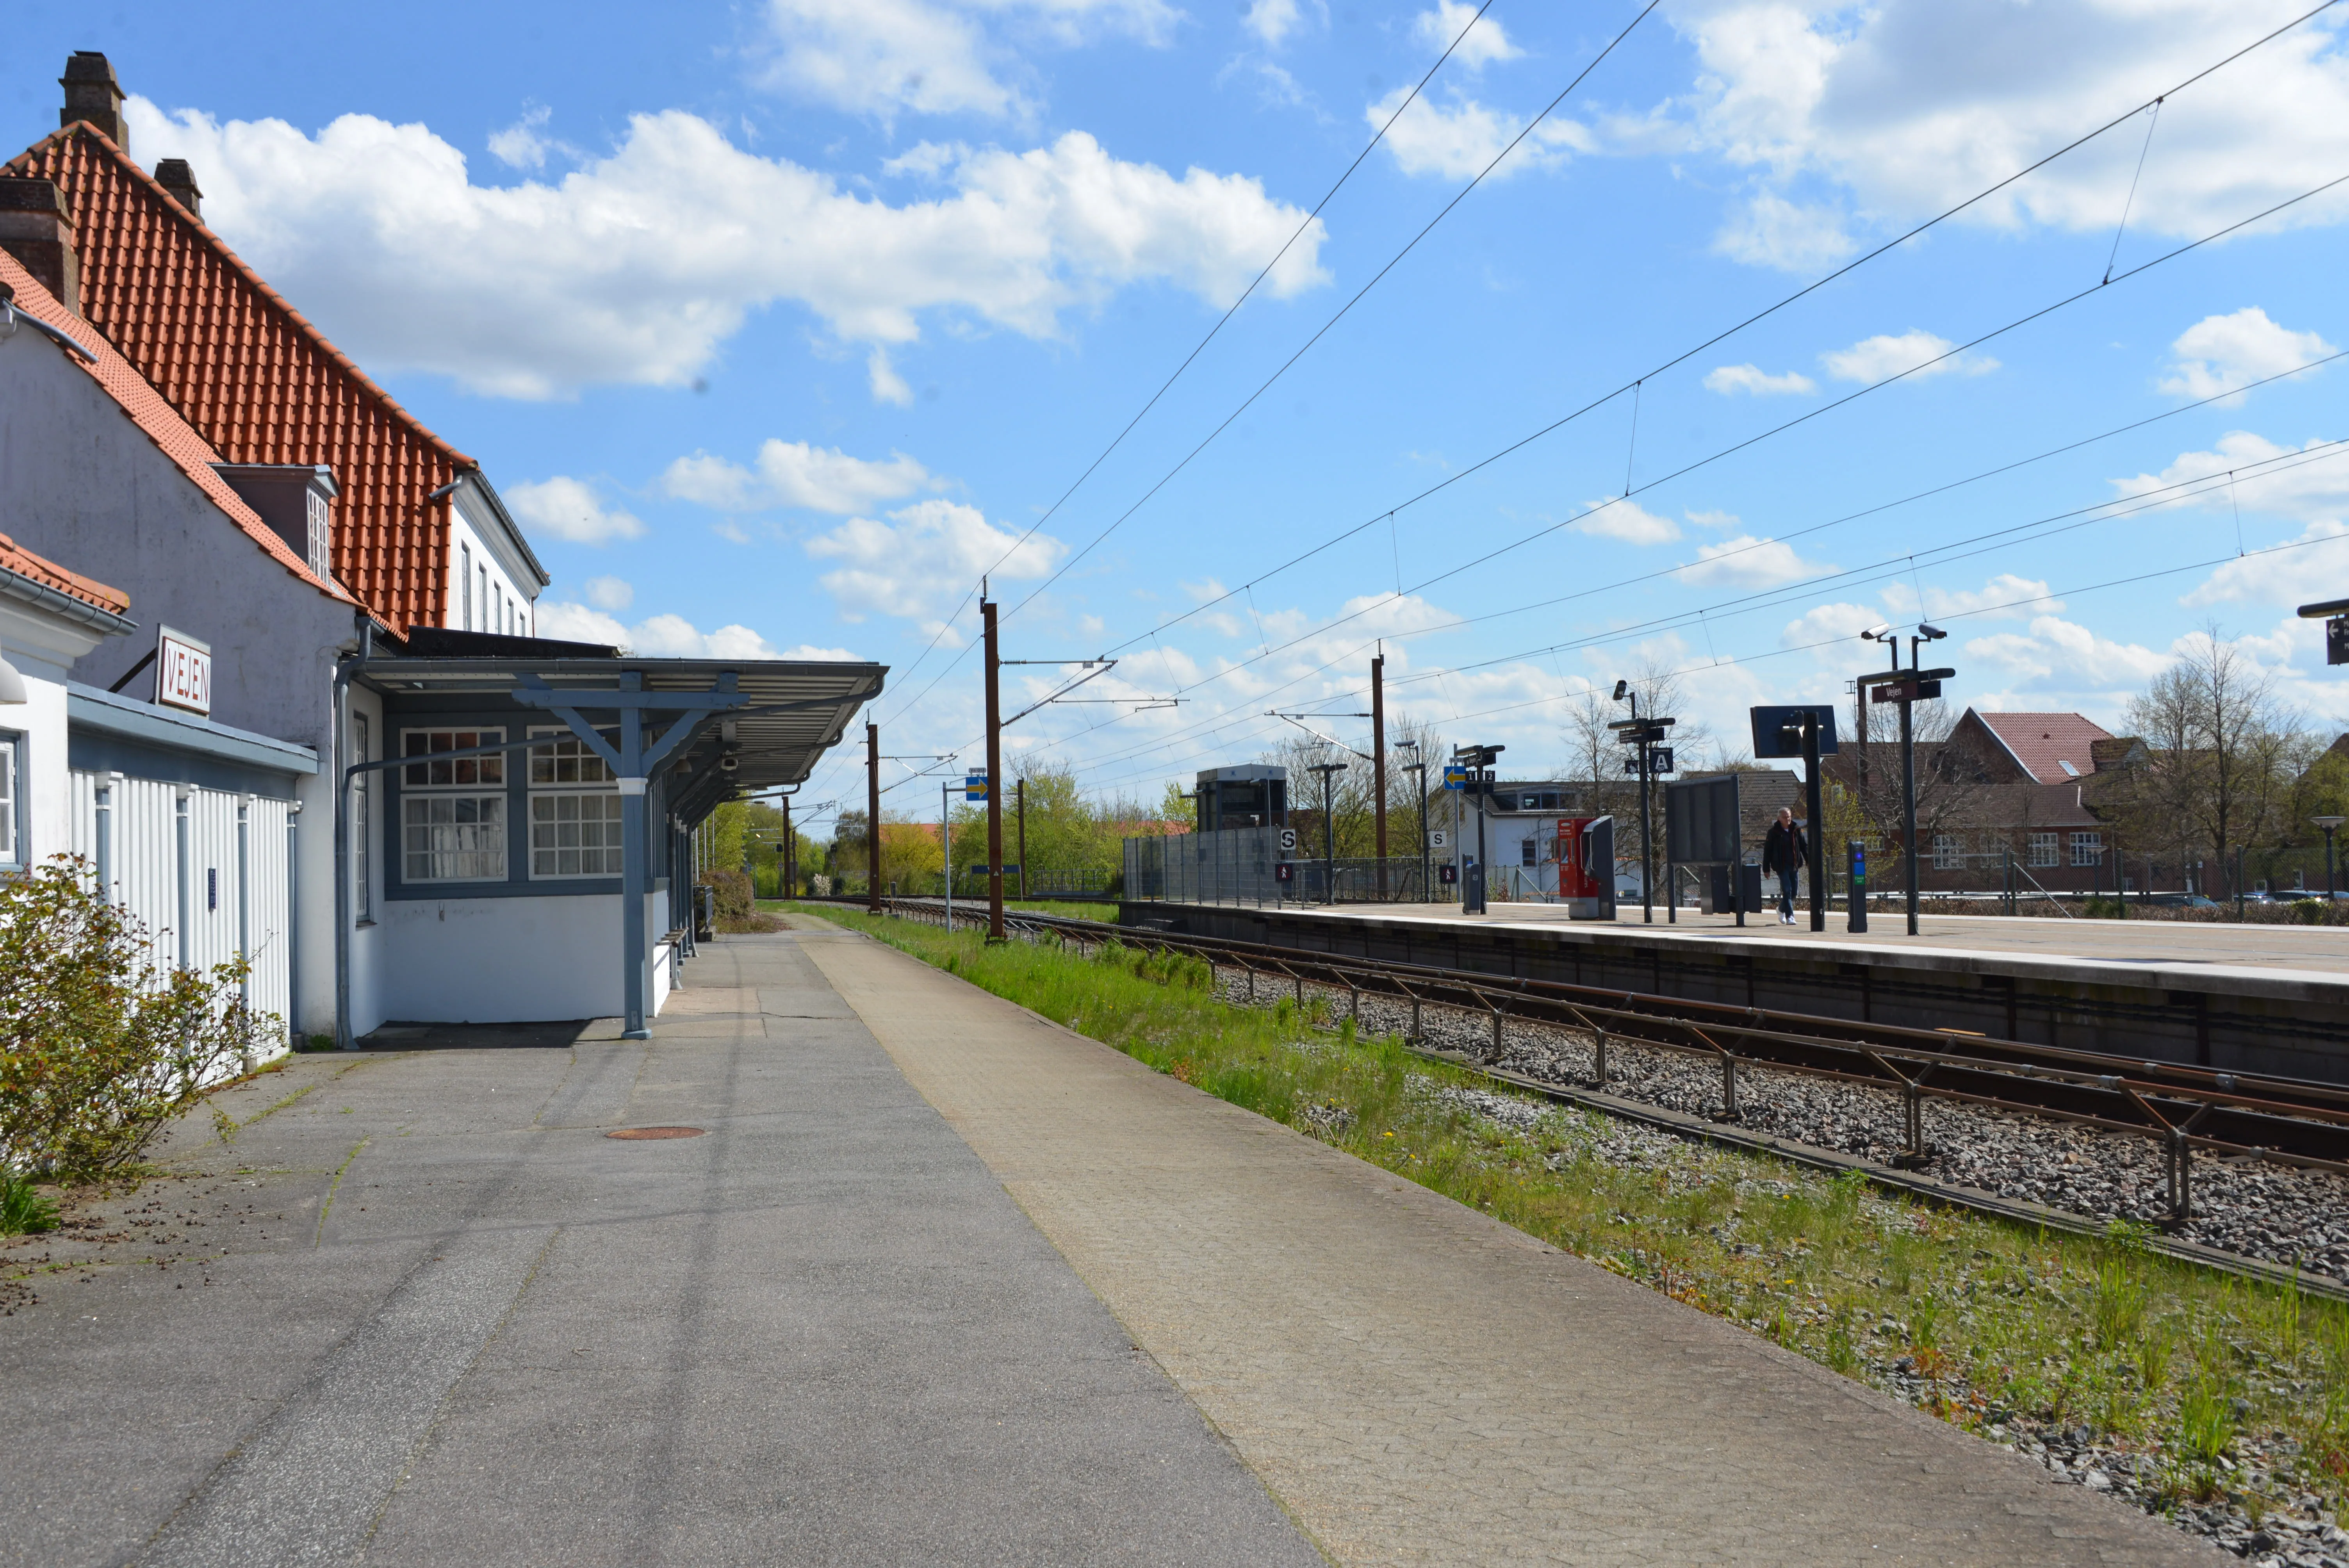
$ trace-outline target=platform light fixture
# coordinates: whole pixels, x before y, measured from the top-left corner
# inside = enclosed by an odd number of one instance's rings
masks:
[[[1861,640],[1879,642],[1886,640],[1887,634],[1892,632],[1893,628],[1888,624],[1878,624],[1859,633]]]
[[[1928,624],[1920,623],[1917,628],[1918,635],[1927,641],[1937,641],[1945,639],[1948,634],[1946,631]]]

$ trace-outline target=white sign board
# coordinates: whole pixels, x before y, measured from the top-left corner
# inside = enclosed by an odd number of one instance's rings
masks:
[[[210,715],[212,665],[210,645],[165,626],[159,629],[155,702],[206,716]]]
[[[1280,830],[1280,851],[1284,853],[1294,852],[1297,847],[1297,830],[1292,828],[1285,828]]]
[[[1442,850],[1447,848],[1449,840],[1448,830],[1434,830],[1429,833],[1429,848],[1435,850]]]

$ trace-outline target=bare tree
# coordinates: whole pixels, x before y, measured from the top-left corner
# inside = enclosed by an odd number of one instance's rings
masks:
[[[2127,803],[2135,841],[2172,846],[2181,862],[2209,855],[2231,885],[2230,849],[2289,829],[2282,819],[2291,799],[2296,720],[2274,700],[2272,676],[2260,670],[2212,624],[2129,706],[2129,723],[2147,746],[2150,763]]]

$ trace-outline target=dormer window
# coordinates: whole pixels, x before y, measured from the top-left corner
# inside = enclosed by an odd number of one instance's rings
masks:
[[[332,501],[339,491],[331,469],[321,465],[214,464],[215,471],[321,581],[332,581]]]

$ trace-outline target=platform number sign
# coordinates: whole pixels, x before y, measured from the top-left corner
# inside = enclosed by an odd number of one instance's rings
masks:
[[[1282,853],[1294,853],[1298,845],[1298,835],[1295,828],[1285,828],[1279,830],[1279,847]]]

